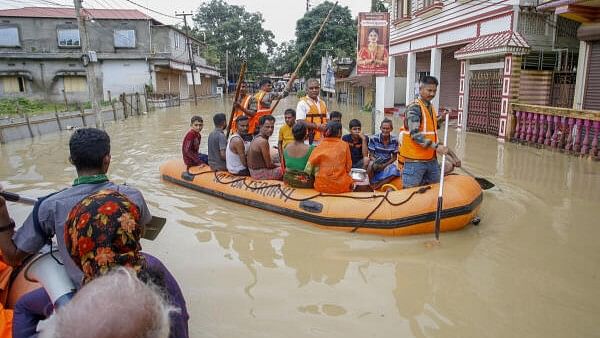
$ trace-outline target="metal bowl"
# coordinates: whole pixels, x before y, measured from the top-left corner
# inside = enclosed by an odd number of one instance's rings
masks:
[[[367,177],[367,173],[365,169],[357,168],[352,168],[350,172],[350,175],[352,179],[356,182],[360,182],[365,181]]]

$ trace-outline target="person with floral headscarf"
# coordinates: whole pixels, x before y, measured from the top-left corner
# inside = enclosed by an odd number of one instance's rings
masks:
[[[117,267],[123,266],[132,269],[142,281],[150,281],[162,288],[172,304],[181,310],[171,314],[171,329],[170,338],[188,337],[187,326],[188,315],[185,302],[175,279],[157,259],[147,254],[141,252],[140,240],[143,233],[143,228],[139,221],[140,215],[138,207],[124,195],[116,191],[107,189],[99,191],[88,196],[82,200],[71,210],[65,223],[64,240],[68,253],[77,266],[83,271],[83,285]]]
[[[314,189],[320,192],[335,194],[353,191],[353,181],[349,173],[352,166],[351,154],[347,143],[341,140],[342,126],[340,122],[336,121],[331,121],[327,123],[322,141],[312,152],[305,167],[305,172],[315,176]]]

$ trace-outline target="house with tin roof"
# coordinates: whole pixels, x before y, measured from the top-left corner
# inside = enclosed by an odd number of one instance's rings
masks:
[[[176,27],[164,24],[138,10],[128,9],[83,9],[90,41],[90,50],[95,51],[98,59],[96,79],[99,93],[107,100],[109,90],[113,98],[120,93],[142,92],[149,87],[156,93],[175,94],[187,99],[192,91],[192,73],[196,80],[198,95],[210,95],[215,93],[217,80],[221,76],[216,68],[210,65],[200,56],[201,42],[190,36],[194,67],[190,64],[186,33]],[[0,10],[0,97],[25,96],[31,98],[53,101],[88,101],[87,79],[81,51],[79,30],[74,8],[34,7],[25,8]]]

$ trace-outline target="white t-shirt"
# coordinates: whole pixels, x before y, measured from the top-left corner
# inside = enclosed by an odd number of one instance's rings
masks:
[[[310,107],[308,103],[303,99],[302,99],[298,102],[296,110],[296,120],[305,120],[307,115],[310,110]],[[318,96],[316,101],[308,97],[305,99],[310,100],[314,102],[319,112],[319,114],[321,114],[320,107],[320,102],[321,100]]]

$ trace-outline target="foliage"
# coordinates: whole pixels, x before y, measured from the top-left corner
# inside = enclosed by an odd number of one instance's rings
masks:
[[[300,76],[315,76],[319,71],[321,63],[321,57],[326,56],[327,53],[336,57],[354,57],[355,53],[357,29],[356,21],[352,17],[350,9],[346,6],[337,6],[334,10],[319,39],[305,64],[300,71]],[[308,12],[303,17],[297,21],[296,30],[296,40],[297,50],[299,55],[304,55],[325,17],[333,5],[331,1],[325,1]]]
[[[272,57],[269,61],[269,68],[273,74],[282,75],[288,73],[292,73],[295,69],[301,57],[298,52],[296,45],[295,40],[291,40],[286,42],[281,43],[275,50]]]
[[[222,0],[210,0],[199,7],[193,19],[194,25],[192,32],[198,39],[203,40],[203,31],[206,36],[207,47],[203,50],[203,55],[210,64],[219,64],[222,74],[225,69],[226,51],[229,51],[229,81],[237,81],[236,73],[239,69],[243,60],[247,60],[249,70],[254,74],[267,72],[268,62],[268,56],[277,44],[273,42],[274,34],[270,31],[263,28],[264,19],[261,13],[249,13],[243,6],[231,5]]]
[[[298,90],[296,94],[296,95],[298,98],[302,98],[302,97],[306,96],[306,92],[303,90]]]
[[[382,0],[372,0],[371,5],[371,12],[388,12],[388,7],[386,3]]]
[[[0,99],[0,116],[4,116],[42,113],[51,112],[77,111],[79,103],[71,102],[67,108],[64,103],[57,103],[39,100],[30,100],[23,97],[18,98],[6,98]],[[91,104],[89,101],[82,104],[84,109],[91,109]],[[107,106],[111,103],[107,101],[103,101],[99,102],[100,106]]]

